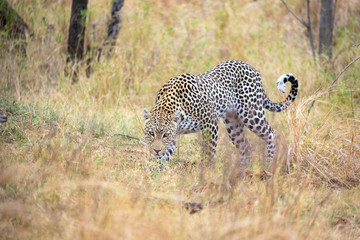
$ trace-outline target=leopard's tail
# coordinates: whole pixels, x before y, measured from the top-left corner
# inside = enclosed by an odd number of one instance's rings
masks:
[[[291,83],[291,89],[289,94],[284,101],[277,103],[273,103],[265,94],[265,98],[263,104],[264,108],[268,109],[269,111],[276,112],[284,111],[295,99],[297,95],[298,90],[298,86],[299,86],[297,78],[292,74],[290,72],[279,77],[277,81],[277,87],[281,92],[285,93],[286,89],[285,85],[286,81]]]

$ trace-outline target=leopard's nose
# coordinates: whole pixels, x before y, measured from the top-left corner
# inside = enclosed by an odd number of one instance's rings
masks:
[[[154,149],[154,151],[156,154],[160,154],[159,153],[161,150]]]

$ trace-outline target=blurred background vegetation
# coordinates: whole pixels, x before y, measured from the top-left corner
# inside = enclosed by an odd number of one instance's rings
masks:
[[[8,0],[7,2],[25,23],[24,34],[14,34],[18,18],[11,14],[6,25],[0,21],[0,113],[8,117],[8,121],[0,125],[0,239],[120,239],[307,239],[358,239],[360,235],[360,128],[360,74],[359,61],[350,66],[329,90],[330,85],[344,68],[359,55],[360,33],[360,4],[358,0],[335,1],[332,57],[318,53],[321,0],[311,1],[309,6],[317,63],[314,63],[307,29],[288,11],[281,1],[219,0],[126,0],[121,10],[122,18],[120,31],[112,51],[96,60],[97,50],[109,48],[105,43],[113,1],[90,0],[87,5],[84,38],[84,58],[72,64],[68,62],[68,39],[72,0]],[[206,186],[199,186],[197,165],[201,152],[197,135],[182,136],[176,156],[163,172],[157,173],[148,170],[154,166],[146,149],[138,141],[114,136],[114,132],[143,137],[142,108],[151,108],[158,90],[168,79],[183,73],[200,74],[227,60],[241,60],[249,63],[262,74],[264,89],[271,100],[279,101],[284,98],[276,89],[276,80],[282,73],[291,72],[300,80],[300,90],[296,101],[287,112],[278,114],[266,113],[271,124],[280,134],[279,166],[267,169],[263,162],[263,143],[249,133],[252,146],[252,173],[250,179],[236,180],[231,168],[237,153],[228,140],[223,125],[220,132],[217,168],[208,173]],[[307,20],[307,2],[299,0],[288,0],[287,4],[300,19]],[[263,181],[256,173],[265,169],[273,173],[271,180]],[[203,210],[191,215],[185,210],[200,205]],[[93,59],[90,63],[92,73],[87,75],[89,57]],[[0,1],[0,12],[4,7],[4,1]],[[74,68],[78,79],[73,79]]]

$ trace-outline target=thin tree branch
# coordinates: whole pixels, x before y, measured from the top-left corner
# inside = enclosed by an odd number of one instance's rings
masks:
[[[307,22],[306,22],[296,15],[288,6],[284,0],[281,0],[281,1],[291,14],[304,26],[305,26],[308,31],[309,35],[310,42],[312,50],[313,59],[316,66],[316,57],[314,43],[313,35],[311,27],[310,10],[309,12],[310,4],[310,0],[307,0]]]
[[[308,22],[307,26],[308,25],[307,29],[309,33],[310,40],[312,51],[313,59],[316,66],[316,55],[315,51],[314,42],[311,26],[310,14],[309,10],[310,6],[310,0],[307,0],[307,14]]]
[[[360,56],[359,56],[356,58],[344,68],[332,83],[329,88],[330,89],[335,83],[339,78],[346,70],[348,68],[360,58]]]
[[[281,0],[281,1],[292,15],[303,25],[307,28],[308,28],[308,24],[305,22],[292,11],[288,6],[284,0]]]

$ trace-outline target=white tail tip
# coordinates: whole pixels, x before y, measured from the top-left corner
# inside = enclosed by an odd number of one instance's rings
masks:
[[[279,90],[280,91],[283,93],[287,92],[286,91],[285,80],[286,80],[292,75],[294,74],[288,73],[286,74],[284,74],[279,77],[277,81],[277,87]]]

